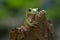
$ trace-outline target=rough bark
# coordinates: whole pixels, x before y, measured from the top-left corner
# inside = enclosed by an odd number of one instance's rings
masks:
[[[10,40],[54,40],[54,29],[53,24],[49,21],[45,15],[45,12],[42,11],[40,14],[34,14],[29,16],[33,17],[29,19],[33,20],[31,22],[34,26],[35,27],[30,27],[26,24],[24,24],[24,27],[26,27],[26,26],[30,28],[27,28],[27,31],[25,31],[20,27],[13,29],[10,33]],[[19,29],[20,28],[22,29]]]

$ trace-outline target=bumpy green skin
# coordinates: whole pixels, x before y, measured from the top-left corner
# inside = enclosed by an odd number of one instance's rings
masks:
[[[28,21],[28,19],[26,19],[24,23],[29,26],[31,27],[35,26],[33,24]]]

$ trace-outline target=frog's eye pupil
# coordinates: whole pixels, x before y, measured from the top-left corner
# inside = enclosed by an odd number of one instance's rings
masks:
[[[31,12],[31,9],[29,9],[29,12]]]

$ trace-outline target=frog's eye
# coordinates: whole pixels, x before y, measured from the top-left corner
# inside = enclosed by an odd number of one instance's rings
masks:
[[[38,11],[35,9],[33,9],[33,11]]]
[[[31,10],[35,11],[33,12],[39,12],[39,10],[40,9],[36,8]]]
[[[30,12],[31,12],[31,9],[27,10]]]

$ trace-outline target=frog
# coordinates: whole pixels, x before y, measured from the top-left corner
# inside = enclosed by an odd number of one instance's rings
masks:
[[[34,26],[31,22],[33,21],[30,19],[34,18],[35,15],[40,13],[39,12],[38,10],[40,9],[36,8],[29,8],[26,12],[26,16],[24,24],[26,24],[31,27]],[[32,16],[33,16],[33,17],[32,18]]]

